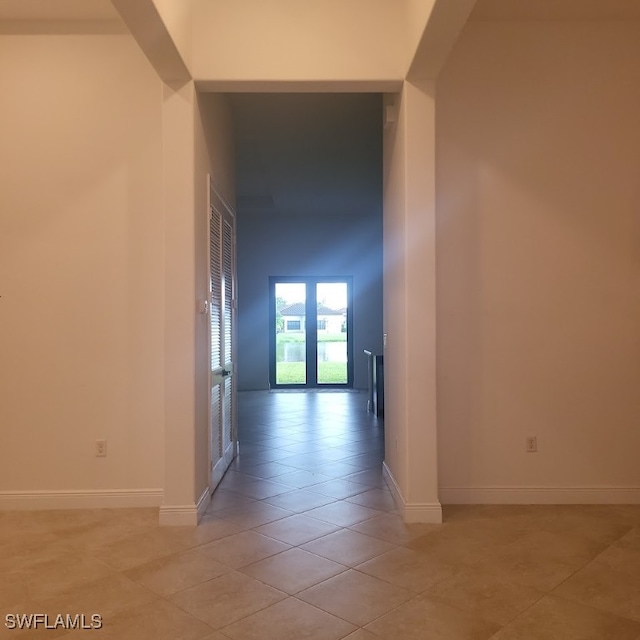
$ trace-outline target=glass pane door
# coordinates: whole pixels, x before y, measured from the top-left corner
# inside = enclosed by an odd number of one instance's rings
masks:
[[[283,387],[353,386],[351,335],[351,314],[350,303],[351,279],[347,277],[270,277],[271,308],[270,313],[270,387]]]
[[[306,352],[307,348],[306,297],[306,282],[275,282],[275,316],[276,320],[275,333],[275,381],[277,385],[305,385],[307,381],[306,369],[307,365]]]
[[[317,311],[316,332],[317,354],[317,384],[348,384],[348,367],[347,346],[348,342],[347,325],[347,315],[348,307],[346,282],[317,282],[316,287],[316,307]]]

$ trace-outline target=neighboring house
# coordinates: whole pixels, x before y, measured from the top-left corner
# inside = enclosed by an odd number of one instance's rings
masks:
[[[336,310],[319,303],[317,311],[317,331],[323,333],[340,333],[346,320],[346,310]],[[305,303],[299,302],[281,308],[279,312],[283,320],[282,332],[301,332],[306,330],[305,316]]]

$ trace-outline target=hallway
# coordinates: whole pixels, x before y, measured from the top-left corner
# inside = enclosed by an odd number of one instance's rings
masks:
[[[99,637],[105,640],[340,640],[554,640],[640,640],[640,506],[447,506],[444,525],[403,524],[380,474],[384,431],[379,421],[365,410],[366,394],[355,392],[244,392],[239,394],[241,453],[215,494],[198,527],[160,528],[157,509],[0,512],[0,638],[72,638],[92,631],[56,629],[7,629],[7,614],[99,614],[104,624]]]

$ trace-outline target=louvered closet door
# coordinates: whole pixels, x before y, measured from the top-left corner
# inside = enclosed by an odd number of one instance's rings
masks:
[[[215,488],[237,452],[235,433],[235,384],[233,372],[235,325],[235,239],[234,216],[224,208],[212,205],[210,212],[210,282],[211,378],[210,426],[211,444],[211,489]],[[216,201],[214,192],[212,194],[212,202]]]

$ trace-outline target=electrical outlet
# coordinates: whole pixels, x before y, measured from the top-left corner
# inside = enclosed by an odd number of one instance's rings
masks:
[[[537,452],[537,438],[536,436],[526,437],[526,452],[530,453]]]
[[[107,457],[107,440],[96,440],[95,445],[95,457]]]

